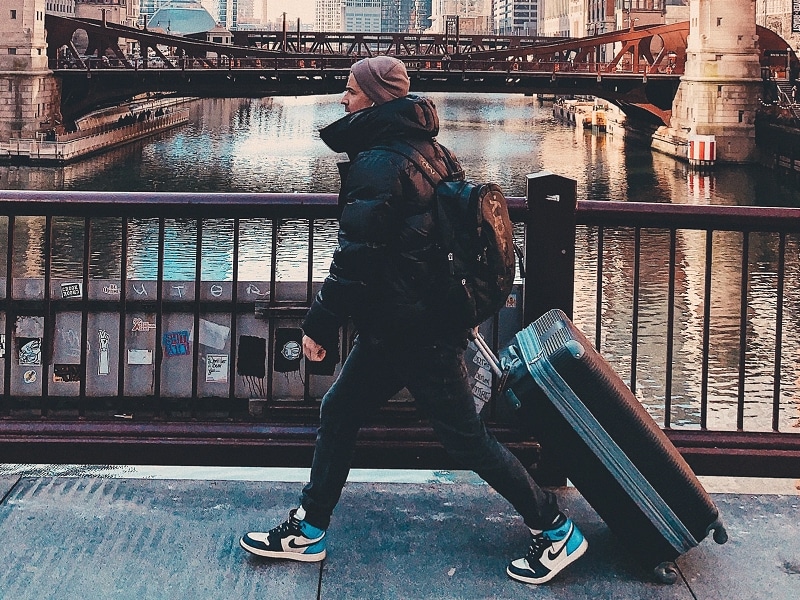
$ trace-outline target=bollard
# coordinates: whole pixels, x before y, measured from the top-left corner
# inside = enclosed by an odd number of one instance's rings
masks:
[[[523,304],[523,324],[527,326],[551,308],[560,308],[572,319],[573,307],[576,213],[577,200],[576,181],[545,171],[527,175],[527,196],[528,212],[526,216],[525,241],[526,273]],[[543,444],[539,462],[531,472],[540,485],[551,486],[565,486],[568,479],[560,467],[553,450]]]
[[[547,171],[527,175],[527,196],[528,212],[526,217],[525,240],[526,274],[523,305],[523,322],[525,327],[550,309],[559,308],[572,319],[573,310],[576,210],[577,200],[576,181]]]

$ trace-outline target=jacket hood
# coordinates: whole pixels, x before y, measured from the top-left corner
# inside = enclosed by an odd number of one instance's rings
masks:
[[[434,103],[429,99],[413,95],[409,95],[389,102],[349,114],[320,130],[320,138],[335,152],[346,152],[351,158],[362,151],[398,138],[430,139],[436,136],[439,130],[439,122]]]

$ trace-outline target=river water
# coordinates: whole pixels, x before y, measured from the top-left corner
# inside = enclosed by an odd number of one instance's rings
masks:
[[[206,99],[191,103],[188,125],[65,167],[0,167],[0,189],[48,190],[246,192],[336,192],[338,188],[337,156],[320,141],[317,130],[344,114],[336,96],[251,99]],[[440,141],[456,152],[471,179],[498,182],[509,196],[525,196],[525,174],[547,170],[576,180],[579,199],[677,203],[800,207],[800,193],[767,169],[753,166],[719,166],[709,175],[694,174],[685,164],[626,141],[617,127],[615,134],[596,134],[556,121],[549,103],[517,95],[430,94],[438,107],[441,125]],[[717,233],[711,303],[712,318],[709,428],[735,429],[738,358],[740,234]],[[705,245],[703,233],[679,232],[676,301],[676,358],[680,363],[673,377],[671,424],[693,427],[698,424]],[[747,362],[753,372],[746,381],[748,430],[770,430],[774,331],[777,239],[756,235],[752,239]],[[653,231],[644,241],[636,392],[655,416],[663,421],[667,286],[668,235]],[[601,351],[628,381],[631,369],[630,330],[633,232],[624,230],[606,235]],[[794,333],[800,328],[800,282],[797,239],[790,237],[785,298],[781,430],[800,432],[800,357]],[[575,320],[593,341],[596,294],[596,231],[583,227],[577,241]],[[167,279],[194,279],[193,224],[168,223],[165,258]],[[231,280],[231,223],[223,220],[204,233],[203,280]],[[128,271],[129,279],[155,279],[155,221],[143,220],[131,222]],[[52,276],[74,276],[79,272],[83,243],[78,220],[57,219]],[[95,221],[92,235],[97,247],[91,268],[93,277],[119,277],[119,264],[102,258],[119,256],[120,222],[113,219]],[[288,223],[281,230],[279,279],[304,279],[305,253],[302,223]],[[267,222],[243,228],[240,249],[240,278],[245,281],[263,271],[264,250],[272,236]],[[335,245],[335,223],[325,223],[315,235],[316,251],[325,257]],[[12,266],[15,277],[43,277],[41,261],[25,259]],[[21,239],[32,240],[43,231],[42,219],[17,219]],[[327,260],[321,260],[314,270],[315,279],[325,276]]]

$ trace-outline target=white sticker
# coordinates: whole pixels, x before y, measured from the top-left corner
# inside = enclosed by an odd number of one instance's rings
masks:
[[[492,382],[492,375],[491,371],[487,368],[481,368],[478,369],[474,376],[475,381],[480,383],[489,388],[491,388]]]
[[[480,352],[476,352],[473,358],[473,363],[477,365],[482,369],[489,369],[490,367],[488,362]]]
[[[228,379],[228,369],[229,355],[206,355],[206,382],[227,383]]]
[[[101,329],[98,330],[99,348],[99,352],[98,375],[107,375],[110,373],[109,350],[109,343],[110,337],[107,331]]]
[[[19,348],[19,366],[36,366],[41,365],[41,352],[42,342],[41,338],[18,338]]]
[[[226,326],[211,322],[200,318],[198,343],[220,350],[224,349],[230,336],[230,328]]]
[[[80,298],[82,295],[82,284],[77,282],[73,283],[61,283],[61,293],[63,299],[74,298]]]
[[[492,393],[490,389],[478,382],[475,382],[472,389],[473,396],[476,412],[480,413],[484,405],[489,402]]]
[[[128,349],[128,365],[151,365],[153,361],[152,356],[152,350],[142,349]]]
[[[133,321],[132,332],[148,332],[152,330],[156,329],[156,324],[144,321],[140,318],[134,318]]]
[[[473,396],[477,399],[487,402],[491,399],[492,392],[490,388],[476,381],[472,388]]]

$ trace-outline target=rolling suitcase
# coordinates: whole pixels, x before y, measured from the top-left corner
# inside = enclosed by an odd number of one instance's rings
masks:
[[[712,531],[714,540],[721,544],[728,539],[716,506],[681,455],[622,380],[562,311],[552,309],[516,335],[510,345],[502,350],[499,363],[479,334],[473,340],[499,377],[499,387],[540,442],[556,454],[567,476],[613,532],[662,582],[671,583],[678,579],[673,565],[676,558],[697,545]]]

